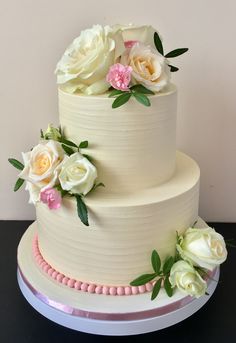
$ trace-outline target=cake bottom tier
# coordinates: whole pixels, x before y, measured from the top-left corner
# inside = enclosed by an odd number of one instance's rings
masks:
[[[90,226],[86,227],[80,221],[77,214],[76,203],[73,198],[64,198],[61,208],[57,210],[49,210],[45,204],[39,202],[36,207],[37,213],[38,247],[43,258],[56,270],[70,278],[84,282],[112,286],[125,286],[138,276],[152,271],[150,260],[152,250],[156,249],[160,255],[162,260],[175,253],[176,231],[182,233],[197,220],[198,214],[199,182],[200,173],[197,164],[190,158],[182,153],[178,153],[176,171],[174,177],[166,183],[157,187],[130,194],[120,195],[109,194],[101,191],[97,191],[85,198],[89,213]]]

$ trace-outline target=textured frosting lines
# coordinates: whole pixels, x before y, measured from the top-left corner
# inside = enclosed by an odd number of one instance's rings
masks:
[[[51,211],[43,204],[37,203],[37,221],[40,251],[47,262],[57,270],[71,278],[97,284],[116,286],[128,285],[130,281],[142,273],[150,273],[150,253],[153,249],[157,249],[162,259],[174,254],[176,239],[176,230],[180,233],[193,224],[197,218],[198,208],[199,169],[193,161],[184,155],[178,155],[176,172],[174,177],[167,183],[155,188],[131,195],[132,197],[114,194],[114,199],[106,194],[86,198],[86,203],[90,211],[90,228],[86,228],[77,218],[75,201],[71,199],[64,199],[63,207],[56,211]]]
[[[111,109],[112,100],[105,95],[94,97],[89,97],[78,95],[71,95],[59,90],[59,103],[60,123],[67,137],[74,141],[88,140],[91,146],[87,152],[96,161],[99,177],[106,186],[106,192],[128,192],[151,187],[162,183],[169,179],[173,174],[175,169],[176,147],[176,89],[172,84],[167,93],[160,93],[152,97],[152,105],[147,108],[132,100],[125,105],[117,109]]]

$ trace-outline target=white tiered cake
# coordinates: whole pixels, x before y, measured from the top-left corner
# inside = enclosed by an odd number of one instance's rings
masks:
[[[21,171],[15,186],[16,192],[26,180],[26,188],[30,194],[30,202],[35,203],[37,221],[25,232],[18,249],[19,283],[23,293],[32,305],[45,316],[61,324],[81,331],[105,334],[131,334],[151,331],[171,325],[191,315],[207,301],[206,290],[211,295],[217,285],[208,279],[209,274],[218,279],[217,266],[226,260],[227,254],[223,237],[198,218],[199,183],[200,173],[198,165],[188,156],[176,150],[176,125],[177,91],[175,86],[170,83],[170,73],[179,70],[167,60],[187,52],[186,48],[176,49],[165,55],[160,35],[150,26],[137,27],[117,25],[113,27],[96,25],[82,32],[67,49],[56,69],[59,87],[59,114],[60,128],[55,128],[50,125],[46,131],[41,131],[41,139],[38,145],[23,155],[24,164],[14,159],[9,159],[10,163]]]

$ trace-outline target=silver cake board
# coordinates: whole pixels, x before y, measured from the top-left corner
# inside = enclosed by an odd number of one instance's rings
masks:
[[[219,280],[219,268],[215,271],[214,279],[209,279],[207,292],[208,294],[197,299],[184,295],[177,291],[172,298],[167,297],[163,289],[155,301],[150,301],[150,293],[127,296],[108,296],[96,294],[91,294],[73,289],[59,283],[46,274],[36,263],[33,257],[32,250],[32,243],[36,230],[36,223],[33,223],[28,229],[23,236],[18,247],[18,267],[17,276],[20,289],[27,301],[40,313],[47,318],[65,327],[79,331],[92,334],[116,336],[131,335],[141,334],[159,330],[173,325],[184,320],[199,310],[210,298],[214,292]]]

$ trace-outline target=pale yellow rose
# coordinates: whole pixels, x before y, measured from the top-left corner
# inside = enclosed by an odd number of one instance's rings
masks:
[[[63,160],[65,155],[63,150],[58,142],[51,140],[42,141],[30,151],[26,153],[22,153],[24,164],[24,168],[19,175],[19,177],[27,181],[26,186],[30,193],[30,202],[36,203],[37,199],[39,192],[46,188],[54,186],[58,181],[58,174],[60,170],[60,165]]]
[[[170,69],[167,64],[166,58],[163,56],[155,49],[150,46],[147,46],[141,43],[135,43],[131,48],[126,50],[126,52],[122,54],[121,59],[121,64],[132,66],[132,84],[140,84],[153,91],[153,92],[157,92],[161,91],[164,87],[168,85],[170,81]]]
[[[206,281],[203,280],[199,274],[188,262],[182,260],[177,262],[171,268],[169,280],[173,288],[176,287],[183,293],[198,298],[206,293],[207,285]]]
[[[94,25],[92,28],[84,30],[81,33],[66,50],[58,64],[56,70],[57,78],[57,82],[67,92],[72,93],[78,90],[88,95],[95,94],[99,94],[103,93],[109,89],[110,85],[106,80],[106,76],[109,70],[109,67],[115,63],[118,57],[122,54],[125,48],[120,30],[116,32],[109,26]]]
[[[191,228],[187,229],[184,235],[180,240],[179,244],[177,245],[177,249],[182,258],[190,262],[195,266],[198,266],[212,271],[216,266],[222,263],[226,260],[227,256],[227,252],[224,240],[224,238],[212,228],[208,227],[206,228]]]

